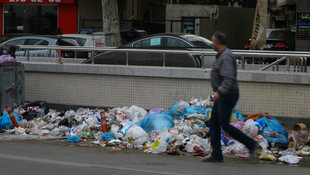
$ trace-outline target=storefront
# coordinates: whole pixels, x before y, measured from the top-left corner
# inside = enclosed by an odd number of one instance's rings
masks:
[[[46,34],[55,34],[60,31],[63,33],[76,33],[77,27],[77,4],[76,0],[0,0],[0,34],[21,33]]]

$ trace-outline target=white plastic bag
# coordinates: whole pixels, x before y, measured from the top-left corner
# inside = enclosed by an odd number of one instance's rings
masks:
[[[228,153],[231,154],[243,154],[247,153],[247,151],[246,146],[241,143],[237,141],[234,142],[235,144],[229,146],[228,149]]]
[[[248,120],[247,120],[245,124],[243,129],[244,133],[251,137],[256,137],[258,134],[258,129],[255,124],[254,120],[250,119]]]
[[[148,152],[155,153],[161,153],[166,152],[168,144],[164,139],[160,139],[156,140],[153,144],[152,143]]]
[[[144,143],[148,140],[148,135],[145,131],[145,130],[140,127],[136,125],[134,125],[127,131],[125,139],[129,141],[130,142],[131,142],[136,145],[140,145]]]
[[[283,156],[279,158],[280,161],[291,164],[298,164],[299,162],[302,158],[302,157],[290,155],[285,155],[287,156]]]
[[[203,152],[209,152],[210,150],[210,143],[208,139],[204,139],[196,135],[192,135],[189,137],[190,141],[186,143],[185,150],[188,152],[196,152],[195,148],[196,149],[198,149]]]
[[[190,107],[189,103],[182,100],[178,101],[178,110],[177,111],[181,113],[183,113],[186,107]]]
[[[125,111],[126,117],[131,121],[137,122],[141,120],[147,115],[147,111],[144,109],[134,105],[132,106]]]

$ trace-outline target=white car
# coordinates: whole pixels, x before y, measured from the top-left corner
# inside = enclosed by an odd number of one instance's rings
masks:
[[[89,34],[63,34],[58,36],[69,37],[75,39],[79,45],[80,46],[95,46],[94,37],[93,35]]]
[[[73,39],[64,37],[56,36],[46,36],[34,35],[32,36],[28,36],[16,37],[12,39],[6,41],[0,44],[0,48],[4,48],[6,46],[28,45],[47,46],[78,46],[78,43]],[[50,54],[48,49],[43,49],[41,50],[30,50],[29,52],[29,56],[32,57],[59,57],[60,50],[51,50]],[[74,52],[72,51],[62,51],[60,55],[64,58],[74,58]],[[17,49],[15,53],[16,56],[26,56],[26,51],[24,50]]]

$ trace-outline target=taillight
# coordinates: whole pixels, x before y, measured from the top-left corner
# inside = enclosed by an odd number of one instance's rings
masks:
[[[64,58],[69,58],[69,56],[62,51],[61,53],[61,57]],[[59,55],[60,51],[60,50],[56,50],[56,51]]]
[[[248,41],[245,46],[245,49],[249,49],[251,45],[251,43],[252,42]]]
[[[287,44],[283,42],[278,42],[280,43],[276,43],[275,46],[275,47],[282,48],[287,47]]]

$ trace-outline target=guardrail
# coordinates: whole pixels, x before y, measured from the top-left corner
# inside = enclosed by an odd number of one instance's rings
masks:
[[[308,62],[307,59],[310,58],[310,52],[288,51],[278,51],[256,50],[232,50],[232,51],[236,57],[241,59],[242,63],[241,64],[241,69],[245,70],[246,61],[245,60],[250,58],[254,60],[255,59],[270,58],[276,58],[276,61],[260,69],[259,71],[263,71],[273,66],[277,69],[273,70],[279,71],[279,62],[285,61],[286,71],[291,72],[290,68],[293,67],[295,72],[307,72],[307,66]],[[120,52],[126,52],[126,66],[128,66],[129,60],[128,56],[129,52],[143,52],[162,53],[163,61],[163,67],[165,67],[165,57],[167,53],[181,53],[200,56],[204,57],[205,56],[216,56],[218,53],[210,49],[202,50],[194,48],[187,50],[170,50],[148,49],[124,49],[113,47],[95,47],[63,46],[62,47],[56,46],[41,46],[23,45],[19,45],[20,49],[25,50],[27,59],[27,61],[30,61],[30,53],[29,55],[30,50],[37,50],[44,49],[49,50],[49,53],[51,53],[51,50],[60,50],[59,56],[58,58],[61,63],[61,51],[71,51],[78,52],[82,51],[91,52],[93,57],[95,52],[114,51],[116,50]],[[204,59],[202,59],[202,68],[205,68],[203,63]],[[92,62],[94,65],[94,60]]]

